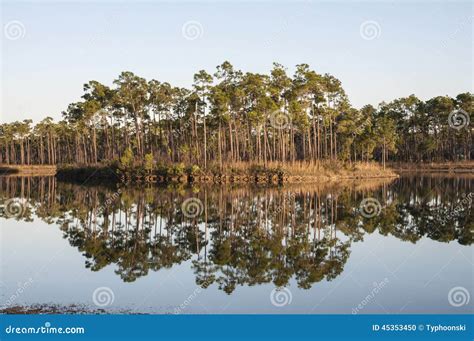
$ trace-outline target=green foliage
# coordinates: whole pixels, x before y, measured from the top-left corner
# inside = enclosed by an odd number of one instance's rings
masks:
[[[132,148],[127,148],[124,152],[121,158],[120,157],[120,162],[121,168],[128,170],[132,168],[133,167],[134,159],[133,153],[131,149]]]
[[[197,176],[201,174],[202,174],[202,172],[201,168],[197,165],[194,165],[187,167],[186,172],[189,176]]]
[[[185,175],[185,170],[186,168],[184,164],[182,163],[178,163],[180,164],[176,164],[171,167],[169,173],[170,174],[174,176],[180,176]]]
[[[164,176],[168,175],[168,173],[169,167],[166,165],[162,163],[157,163],[155,167],[155,174],[162,176]]]
[[[154,171],[146,155],[152,150],[155,158],[166,164],[181,163],[197,166],[220,174],[225,167],[239,162],[265,164],[269,162],[318,161],[338,160],[349,161],[415,161],[470,160],[474,154],[472,131],[467,123],[474,120],[472,116],[474,96],[467,92],[452,98],[448,96],[437,96],[424,102],[412,95],[375,106],[367,105],[359,109],[352,107],[340,81],[330,74],[319,74],[304,63],[297,65],[293,76],[289,76],[285,67],[275,62],[268,75],[236,70],[230,62],[226,61],[217,66],[215,74],[202,70],[195,74],[192,88],[186,89],[153,79],[149,81],[129,71],[122,72],[110,87],[93,80],[84,85],[84,94],[79,101],[71,103],[62,114],[64,119],[56,123],[48,116],[33,127],[31,120],[17,121],[0,125],[0,163],[13,164],[60,164],[93,165],[122,156],[119,161],[121,168],[132,169],[134,157],[144,164],[143,173]],[[463,110],[466,126],[454,128],[448,124],[450,112]]]
[[[147,153],[145,156],[145,160],[144,167],[147,172],[150,173],[153,171],[154,167],[154,158],[152,153]]]

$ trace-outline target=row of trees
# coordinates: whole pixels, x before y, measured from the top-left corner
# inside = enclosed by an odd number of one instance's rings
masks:
[[[49,116],[32,127],[32,120],[0,124],[0,163],[13,164],[94,164],[101,161],[118,159],[126,152],[132,152],[136,159],[142,161],[147,153],[160,162],[196,164],[206,169],[211,163],[221,166],[236,162],[253,162],[257,163],[332,160],[358,161],[391,159],[410,162],[470,159],[472,155],[472,133],[468,124],[462,129],[452,129],[448,123],[448,114],[455,110],[472,113],[473,93],[463,93],[454,98],[439,96],[424,102],[414,96],[380,104],[378,108],[368,105],[359,110],[352,107],[339,80],[328,74],[320,75],[304,64],[297,65],[295,75],[291,78],[283,66],[275,63],[269,75],[238,71],[228,62],[223,62],[212,75],[203,70],[195,74],[192,89],[179,88],[153,79],[148,81],[130,72],[123,72],[111,87],[92,80],[84,86],[84,94],[81,101],[70,104],[63,113],[63,119],[56,123]]]

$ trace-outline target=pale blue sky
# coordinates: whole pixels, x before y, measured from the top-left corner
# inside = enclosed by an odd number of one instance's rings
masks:
[[[269,72],[274,61],[286,65],[291,75],[297,63],[307,63],[319,73],[330,73],[341,80],[353,105],[358,108],[368,103],[374,104],[414,93],[424,100],[439,95],[455,95],[461,92],[473,91],[473,2],[364,2],[338,1],[334,3],[317,1],[309,2],[216,1],[168,2],[91,1],[83,2],[24,2],[2,1],[2,44],[1,49],[2,71],[2,93],[1,122],[31,118],[37,121],[47,115],[57,119],[69,103],[80,99],[83,83],[93,79],[109,85],[121,71],[128,70],[148,79],[154,78],[178,86],[191,86],[193,74],[202,68],[214,73],[215,66],[227,60],[242,71]],[[187,40],[182,33],[182,25],[189,21],[198,21],[202,27],[202,34],[197,40]],[[359,26],[366,21],[375,21],[380,27],[379,35],[373,40],[362,39]],[[19,21],[24,27],[24,36],[14,40],[10,39],[4,28],[12,21]]]

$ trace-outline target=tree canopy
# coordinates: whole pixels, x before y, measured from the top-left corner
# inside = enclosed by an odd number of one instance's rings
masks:
[[[82,99],[69,105],[62,114],[63,119],[55,123],[49,116],[33,126],[31,120],[0,124],[0,164],[93,164],[109,160],[117,160],[129,153],[135,161],[144,162],[146,153],[158,162],[194,164],[206,168],[211,164],[221,166],[235,162],[253,162],[257,163],[332,160],[354,161],[391,160],[408,162],[458,160],[470,160],[473,155],[472,132],[469,123],[473,107],[473,94],[466,92],[452,98],[448,96],[439,96],[424,102],[414,95],[379,104],[377,108],[367,105],[359,109],[352,107],[340,81],[330,74],[319,74],[306,64],[298,64],[293,77],[289,76],[285,67],[275,62],[269,74],[245,72],[236,69],[226,61],[217,67],[213,75],[201,69],[194,76],[192,89],[186,89],[153,79],[149,81],[130,72],[122,72],[110,87],[94,80],[85,84]],[[452,126],[453,113],[455,119],[463,119],[464,126]]]

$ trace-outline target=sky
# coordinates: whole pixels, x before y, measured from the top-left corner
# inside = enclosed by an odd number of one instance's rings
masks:
[[[94,79],[110,86],[122,71],[131,71],[144,78],[170,82],[174,86],[191,87],[194,72],[204,69],[213,74],[216,66],[228,59],[236,68],[248,72],[269,73],[274,61],[285,65],[292,76],[296,64],[305,63],[319,73],[329,73],[341,80],[352,104],[356,108],[414,94],[424,100],[440,95],[455,96],[459,93],[473,91],[473,1],[403,1],[399,2],[375,1],[176,1],[47,1],[1,1],[1,102],[0,123],[30,118],[36,122],[47,116],[59,119],[69,103],[80,100],[84,83]]]

